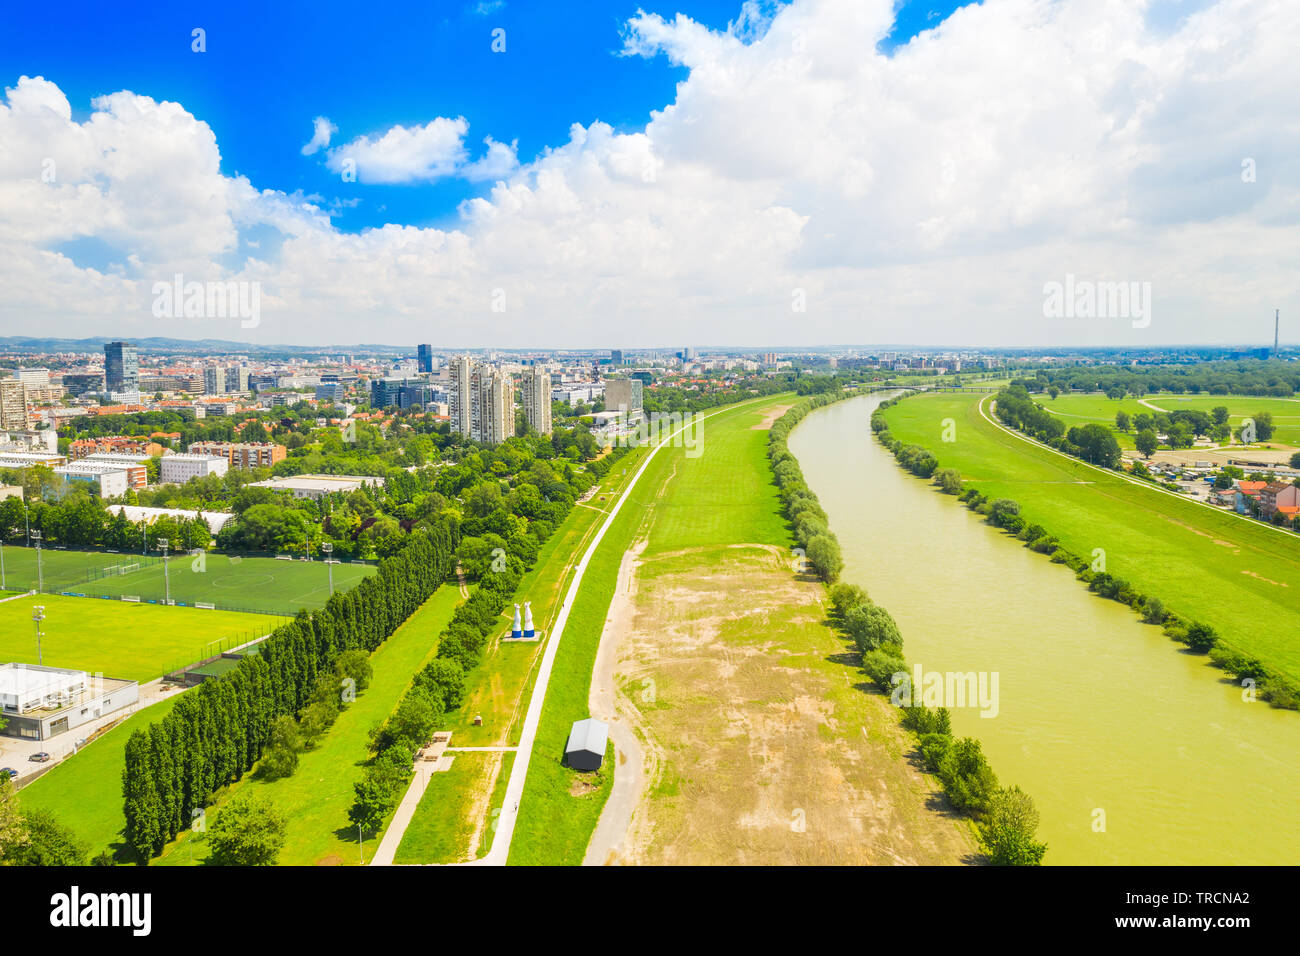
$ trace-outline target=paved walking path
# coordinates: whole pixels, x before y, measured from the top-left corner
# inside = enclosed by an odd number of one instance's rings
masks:
[[[435,770],[436,761],[421,761],[414,767],[414,774],[406,792],[402,798],[373,858],[369,861],[369,865],[376,866],[392,865],[403,836],[417,808]]]

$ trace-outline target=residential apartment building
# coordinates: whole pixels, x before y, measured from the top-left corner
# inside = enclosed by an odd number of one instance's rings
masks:
[[[25,383],[17,379],[0,379],[0,429],[26,430],[28,426],[28,409]]]
[[[107,499],[124,495],[131,485],[130,466],[104,462],[96,462],[83,460],[55,467],[52,471],[68,485],[83,484],[90,486],[99,497]]]
[[[449,366],[450,392],[448,406],[453,431],[486,444],[497,444],[514,435],[514,388],[511,374],[492,366],[473,362],[469,357],[461,356],[453,359]]]
[[[530,428],[542,435],[550,435],[552,431],[551,380],[549,374],[534,367],[525,371],[522,378],[522,402],[527,422]]]
[[[605,384],[605,410],[610,411],[626,411],[629,417],[637,418],[642,414],[643,406],[643,383],[638,379],[608,379]]]
[[[270,467],[286,458],[286,446],[270,442],[223,442],[209,441],[192,443],[187,450],[191,455],[202,455],[222,457],[226,458],[230,466],[246,470],[261,467]]]
[[[68,456],[73,460],[83,459],[96,454],[106,454],[154,457],[162,455],[165,450],[162,445],[152,440],[126,436],[101,436],[96,438],[76,439],[70,442],[68,448]]]
[[[1300,505],[1300,487],[1291,484],[1275,481],[1264,485],[1259,491],[1259,503],[1261,516],[1268,520],[1273,520],[1275,514],[1280,511],[1289,518],[1295,516]]]
[[[146,488],[148,481],[148,472],[146,462],[150,456],[144,455],[114,454],[108,453],[96,453],[70,463],[74,465],[83,462],[94,465],[109,465],[126,471],[128,486],[134,489]]]

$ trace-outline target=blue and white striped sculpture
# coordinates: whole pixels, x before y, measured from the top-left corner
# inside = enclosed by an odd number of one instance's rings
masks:
[[[534,626],[530,602],[524,602],[524,615],[523,638],[532,638],[536,636]]]
[[[511,635],[512,639],[518,639],[522,637],[522,631],[520,611],[520,605],[516,603],[514,606],[514,617]]]

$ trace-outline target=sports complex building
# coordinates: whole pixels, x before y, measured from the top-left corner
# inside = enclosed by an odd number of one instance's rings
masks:
[[[83,671],[18,663],[0,664],[0,712],[5,720],[3,735],[34,740],[46,740],[135,703],[138,699],[138,682],[92,676]]]

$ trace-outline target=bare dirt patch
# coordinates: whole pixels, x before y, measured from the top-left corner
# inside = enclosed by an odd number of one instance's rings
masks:
[[[752,426],[752,430],[770,430],[774,424],[784,413],[792,408],[794,404],[786,404],[774,407],[759,423]]]
[[[928,864],[965,862],[976,851],[969,827],[945,810],[937,785],[913,766],[910,740],[886,700],[857,687],[864,677],[846,658],[843,643],[824,623],[823,587],[796,579],[779,548],[757,546],[709,548],[694,555],[657,555],[639,563],[630,624],[620,638],[617,666],[620,711],[631,712],[647,743],[647,781],[623,845],[622,862],[658,864]]]

